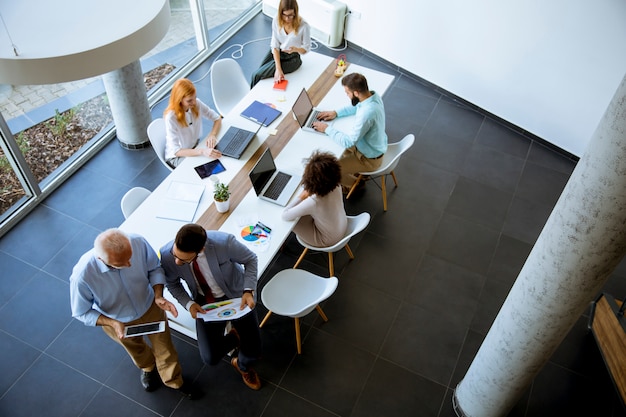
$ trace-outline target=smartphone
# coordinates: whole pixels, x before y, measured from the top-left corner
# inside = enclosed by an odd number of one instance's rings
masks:
[[[165,331],[165,321],[161,321],[157,322],[147,323],[142,324],[126,326],[124,332],[124,337],[131,337],[144,335],[148,334],[157,333]]]
[[[212,175],[220,173],[225,171],[226,169],[218,159],[211,161],[204,164],[197,166],[194,168],[198,175],[203,179]]]

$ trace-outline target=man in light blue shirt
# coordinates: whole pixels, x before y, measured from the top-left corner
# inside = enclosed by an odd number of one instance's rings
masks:
[[[341,182],[345,192],[351,188],[356,179],[355,174],[366,171],[372,171],[379,168],[382,163],[382,157],[387,149],[388,140],[385,130],[385,115],[383,102],[379,95],[369,89],[366,78],[362,74],[352,73],[345,76],[342,80],[342,84],[346,93],[352,102],[352,106],[348,106],[335,111],[322,111],[318,116],[319,121],[313,123],[313,127],[318,131],[325,133],[337,143],[345,148],[339,160],[342,172]],[[342,132],[323,122],[351,115],[355,115],[355,120],[351,133]]]
[[[72,316],[89,326],[101,326],[106,334],[125,349],[137,367],[141,369],[141,382],[146,391],[154,391],[159,385],[159,376],[165,385],[192,399],[200,394],[188,384],[184,384],[177,353],[173,345],[165,311],[177,316],[176,307],[162,296],[165,282],[165,275],[155,252],[143,237],[125,233],[118,229],[109,229],[99,234],[94,243],[94,248],[83,255],[75,266],[70,279],[70,297]],[[142,336],[124,337],[125,326],[153,322],[166,321],[165,331],[148,335],[152,346],[148,345]]]

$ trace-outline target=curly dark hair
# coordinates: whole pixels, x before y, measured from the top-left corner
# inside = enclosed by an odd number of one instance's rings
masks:
[[[314,194],[322,197],[330,193],[339,185],[341,178],[341,168],[338,159],[332,154],[328,152],[315,151],[306,161],[306,165],[304,169],[302,183],[306,191],[310,194]]]

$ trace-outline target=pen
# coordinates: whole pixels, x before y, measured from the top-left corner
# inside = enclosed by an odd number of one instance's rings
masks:
[[[222,306],[227,305],[232,303],[232,301],[229,300],[218,302],[207,304],[201,307],[205,310],[210,310],[215,309]]]

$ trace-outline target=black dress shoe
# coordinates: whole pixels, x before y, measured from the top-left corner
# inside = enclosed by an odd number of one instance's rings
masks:
[[[140,381],[142,385],[146,391],[151,392],[157,389],[159,385],[159,380],[158,375],[155,368],[155,370],[149,372],[141,371]]]
[[[202,397],[204,393],[195,385],[186,381],[185,381],[181,387],[176,390],[190,400],[196,400]]]

